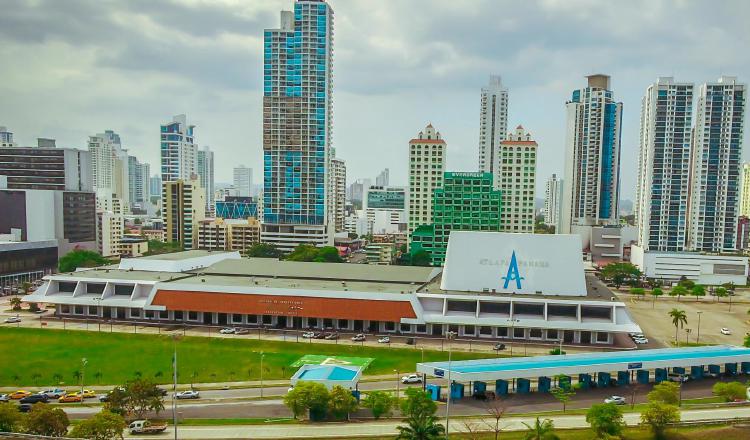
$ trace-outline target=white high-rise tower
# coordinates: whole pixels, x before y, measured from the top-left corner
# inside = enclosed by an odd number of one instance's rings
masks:
[[[186,116],[182,114],[173,117],[172,122],[161,125],[160,133],[161,141],[160,145],[161,161],[161,176],[162,182],[175,181],[179,179],[186,181],[191,179],[196,173],[197,167],[197,147],[194,141],[194,125],[188,125]]]
[[[548,226],[554,226],[557,230],[559,227],[560,207],[562,196],[562,179],[559,179],[556,174],[554,174],[546,181],[544,212],[544,223]]]
[[[212,215],[215,210],[215,206],[214,202],[215,198],[214,189],[215,184],[214,169],[214,152],[212,152],[208,146],[204,146],[204,148],[197,151],[197,172],[201,186],[205,189],[206,201],[206,213]]]
[[[502,86],[501,76],[492,75],[487,86],[481,88],[480,119],[479,152],[478,165],[481,172],[491,172],[496,186],[499,181],[497,174],[499,167],[499,158],[498,153],[500,146],[500,142],[504,140],[508,131],[507,121],[508,101],[508,89]]]

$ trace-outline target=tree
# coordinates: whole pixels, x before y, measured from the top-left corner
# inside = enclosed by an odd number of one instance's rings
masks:
[[[164,402],[161,392],[155,383],[148,379],[141,379],[139,378],[125,383],[124,385],[115,388],[107,394],[109,398],[105,405],[105,409],[110,412],[124,417],[128,416],[132,416],[137,419],[142,419],[147,412],[152,411],[158,415],[164,408]]]
[[[10,304],[13,311],[19,311],[23,308],[21,306],[22,302],[20,298],[18,297],[14,297],[10,298],[9,303]]]
[[[677,285],[670,290],[669,293],[670,296],[677,296],[678,298],[678,303],[679,301],[681,296],[686,295],[687,293],[687,288],[681,285]]]
[[[401,412],[406,418],[406,426],[400,426],[396,428],[400,431],[396,439],[409,440],[430,440],[442,438],[445,432],[445,427],[438,423],[437,419],[434,414],[437,412],[437,404],[432,400],[427,392],[417,388],[410,388],[406,390],[406,399],[401,402]]]
[[[16,405],[6,404],[0,404],[0,432],[18,432],[22,424],[23,417]]]
[[[498,399],[486,402],[486,410],[491,420],[485,420],[484,423],[488,427],[490,432],[494,433],[494,439],[498,440],[499,435],[502,431],[502,427],[500,423],[501,419],[503,418],[506,411],[506,407],[503,401]]]
[[[21,284],[21,288],[24,294],[24,295],[28,295],[33,285],[29,282],[28,281],[25,281]]]
[[[123,416],[127,416],[127,396],[124,387],[117,386],[108,393],[108,398],[104,405],[104,410],[116,414]]]
[[[665,381],[653,386],[652,390],[647,395],[648,402],[659,402],[671,405],[677,405],[679,402],[679,397],[680,385],[674,382],[669,381]]]
[[[351,391],[339,385],[334,386],[330,392],[329,410],[333,417],[339,420],[344,419],[349,420],[349,414],[356,411],[358,408],[358,403],[355,397],[353,396]]]
[[[657,298],[658,297],[663,295],[663,293],[662,289],[658,288],[653,288],[650,292],[653,298],[653,302],[652,307],[653,309],[655,306],[655,302]]]
[[[337,248],[332,246],[326,246],[318,249],[318,255],[312,260],[316,262],[335,263],[343,263],[344,261],[340,256]]]
[[[566,387],[562,382],[563,378],[558,378],[559,387],[552,390],[551,393],[563,406],[563,412],[565,412],[567,403],[574,397],[576,393],[572,388],[568,382]],[[567,380],[567,377],[564,379]]]
[[[747,334],[744,338],[743,346],[744,345],[746,347],[750,347],[750,334]]]
[[[282,256],[282,252],[273,244],[261,243],[257,243],[248,248],[245,252],[245,256],[253,258],[274,258],[278,259]]]
[[[606,280],[611,280],[615,285],[619,289],[623,283],[637,281],[642,275],[640,270],[634,265],[630,263],[620,262],[614,262],[616,263],[611,263],[603,267],[601,271],[601,276]]]
[[[100,440],[123,439],[123,431],[127,424],[121,415],[112,413],[105,410],[97,414],[92,418],[83,421],[75,426],[68,436],[75,438],[83,438],[93,440]]]
[[[631,294],[636,295],[640,297],[643,297],[645,294],[645,289],[643,288],[637,287],[635,288],[631,288],[630,291]]]
[[[661,440],[665,438],[664,436],[666,428],[670,423],[675,423],[680,421],[680,415],[679,410],[676,406],[660,402],[651,402],[641,414],[641,423],[650,426],[654,435],[657,440]]]
[[[667,314],[672,318],[672,323],[675,327],[675,342],[679,347],[678,334],[678,329],[684,327],[687,323],[687,319],[685,311],[674,308]]]
[[[406,398],[401,401],[400,408],[402,414],[406,416],[418,414],[434,414],[437,410],[437,405],[430,397],[429,393],[418,388],[408,388],[405,392]]]
[[[172,241],[164,242],[160,240],[148,240],[148,251],[144,254],[145,256],[162,254],[169,253],[179,252],[184,251],[184,247],[182,243],[178,241]]]
[[[527,430],[524,436],[524,440],[557,440],[560,438],[555,434],[553,421],[549,419],[541,420],[537,416],[535,423],[531,425],[523,423]]]
[[[431,256],[429,252],[425,250],[419,250],[411,255],[411,266],[432,266],[432,260]]]
[[[284,260],[293,261],[318,262],[337,263],[342,263],[343,261],[338,253],[338,249],[332,246],[316,247],[312,245],[298,245],[293,252],[286,256]]]
[[[67,429],[69,425],[69,420],[65,412],[60,408],[56,408],[43,403],[37,403],[32,406],[25,419],[25,429],[27,433],[32,434],[55,437],[61,437],[67,434]]]
[[[318,420],[323,418],[328,406],[330,398],[330,393],[324,385],[316,382],[301,381],[297,383],[293,389],[284,396],[284,404],[292,411],[294,418],[301,417],[307,410],[311,420]]]
[[[720,301],[721,298],[728,296],[728,292],[726,288],[722,287],[717,287],[714,291],[716,298],[717,296],[717,301]]]
[[[375,419],[377,420],[382,416],[391,417],[393,409],[397,404],[397,399],[392,395],[384,391],[373,391],[368,393],[362,402],[362,406],[371,410]]]
[[[98,253],[93,251],[82,249],[74,249],[59,259],[58,266],[58,270],[61,272],[72,272],[81,267],[94,267],[104,265],[109,263],[109,261]]]
[[[692,289],[695,285],[695,281],[690,280],[683,276],[678,284],[688,290]]]
[[[746,387],[743,383],[736,382],[719,382],[715,383],[712,390],[713,394],[724,398],[726,402],[731,402],[743,399],[746,397]]]
[[[697,284],[690,290],[690,294],[696,297],[696,302],[699,298],[700,297],[705,296],[705,288],[703,285]]]
[[[586,421],[590,424],[592,429],[598,438],[606,438],[609,436],[619,436],[624,426],[623,414],[621,409],[616,404],[593,404],[586,414]]]

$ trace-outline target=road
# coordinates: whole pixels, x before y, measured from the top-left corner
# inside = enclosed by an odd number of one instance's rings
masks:
[[[399,421],[391,420],[386,421],[355,423],[329,423],[300,426],[279,424],[271,425],[191,427],[187,426],[179,427],[178,434],[180,439],[232,439],[241,438],[264,439],[290,439],[336,437],[392,436],[398,433],[397,428]],[[738,408],[717,409],[685,410],[681,412],[682,421],[696,421],[750,417],[750,407],[736,407]],[[584,428],[589,427],[584,415],[572,415],[570,416],[552,416],[556,428]],[[485,422],[494,422],[494,419],[471,418],[471,419],[453,419],[450,424],[451,432],[467,432],[466,422],[481,429]],[[503,431],[518,431],[527,429],[524,423],[530,424],[534,422],[533,417],[514,417],[502,419]],[[640,414],[627,412],[624,416],[625,424],[636,425],[640,423]],[[174,435],[171,426],[166,432],[158,436],[151,436],[143,438],[168,438]],[[126,438],[136,439],[141,437],[128,435]]]

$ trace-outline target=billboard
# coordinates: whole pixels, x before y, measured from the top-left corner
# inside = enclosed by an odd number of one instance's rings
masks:
[[[402,210],[405,209],[405,193],[402,189],[398,191],[394,190],[382,190],[378,191],[370,190],[367,193],[367,208],[384,209],[398,209]]]
[[[572,296],[586,296],[586,288],[581,250],[581,238],[575,234],[531,234],[487,232],[452,231],[449,239],[440,289],[462,291]]]

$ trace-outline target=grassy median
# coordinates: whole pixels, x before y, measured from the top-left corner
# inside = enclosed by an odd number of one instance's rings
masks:
[[[81,358],[86,358],[85,383],[89,385],[121,383],[136,376],[149,377],[161,383],[171,383],[173,343],[169,336],[63,330],[18,328],[4,327],[0,331],[0,386],[17,386],[74,385],[78,383],[77,376],[81,369]],[[179,383],[190,383],[260,380],[260,353],[264,352],[263,379],[288,379],[296,370],[290,364],[307,354],[374,358],[364,374],[369,375],[393,374],[394,369],[403,372],[413,372],[416,363],[422,360],[422,351],[414,348],[365,347],[346,344],[333,344],[252,340],[244,338],[181,337],[177,344]],[[424,361],[447,360],[448,352],[424,350]],[[453,359],[458,360],[493,356],[488,353],[454,352]]]

